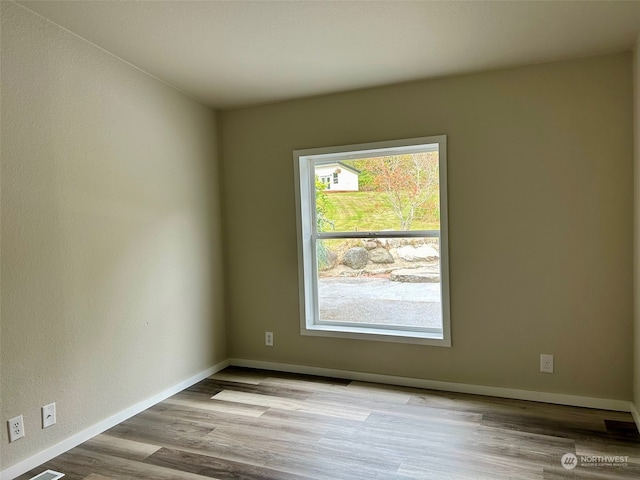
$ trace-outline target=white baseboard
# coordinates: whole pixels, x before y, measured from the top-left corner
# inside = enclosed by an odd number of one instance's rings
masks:
[[[457,383],[361,372],[297,365],[232,358],[230,364],[236,366],[278,371],[331,377],[368,382],[445,391],[489,396],[574,406],[628,412],[632,412],[632,403],[628,401],[571,395],[555,393],[514,389],[499,387]],[[636,423],[640,425],[637,418]]]
[[[225,368],[230,364],[229,360],[225,360],[157,394],[121,411],[102,421],[66,439],[61,442],[38,453],[0,472],[0,480],[11,480],[92,438],[97,435],[175,394],[212,375]]]

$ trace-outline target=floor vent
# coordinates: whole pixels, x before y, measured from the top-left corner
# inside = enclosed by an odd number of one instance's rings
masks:
[[[46,471],[41,473],[30,479],[31,480],[56,480],[61,478],[65,475],[63,473],[52,471],[54,470],[48,470]]]

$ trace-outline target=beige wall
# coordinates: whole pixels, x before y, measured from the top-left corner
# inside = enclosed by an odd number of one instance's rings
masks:
[[[635,147],[634,151],[635,159],[634,166],[635,190],[634,249],[634,272],[635,276],[634,293],[635,306],[634,317],[635,326],[634,335],[634,358],[633,381],[634,394],[633,396],[636,409],[640,412],[640,34],[635,45],[633,62],[634,94],[634,131]]]
[[[12,3],[2,2],[2,163],[1,362],[0,419],[25,415],[27,437],[8,445],[6,428],[0,428],[0,471],[230,356],[438,380],[620,399],[632,398],[633,219],[633,156],[631,55],[622,54],[332,95],[221,113],[222,168],[229,320],[229,356],[225,336],[215,113],[203,106]],[[451,272],[452,348],[446,348],[300,336],[292,150],[438,134],[448,134]],[[58,404],[58,425],[41,430],[39,407],[53,401]],[[556,374],[538,373],[538,354],[544,352],[556,355]],[[638,45],[635,55],[636,121],[640,112]],[[264,330],[275,332],[275,348],[263,347]],[[634,376],[636,406],[640,406],[640,366]],[[640,357],[640,318],[636,318],[636,366]],[[635,123],[636,165],[640,165],[640,133]]]
[[[12,3],[2,2],[2,227],[1,416],[1,465],[0,470],[226,359],[221,262],[217,164],[216,115],[211,110]],[[23,413],[27,437],[9,445],[5,420]],[[40,406],[56,401],[59,424],[45,430],[40,429]]]
[[[629,53],[372,89],[225,112],[221,113],[222,168],[230,324],[230,355],[234,357],[475,384],[627,400],[631,399],[633,309],[632,228],[633,206],[633,165],[631,57]],[[300,336],[292,150],[431,135],[448,134],[452,348]],[[539,373],[539,353],[555,354],[556,374]],[[264,330],[274,331],[275,347],[263,347]]]

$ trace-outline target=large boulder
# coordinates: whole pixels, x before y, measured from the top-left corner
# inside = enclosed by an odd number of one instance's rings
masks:
[[[416,247],[407,245],[407,246],[398,247],[397,252],[398,257],[402,259],[410,262],[427,261],[436,261],[439,257],[439,252],[432,247],[427,245],[423,245]]]
[[[399,247],[403,244],[404,240],[403,239],[395,238],[378,238],[377,241],[381,246],[389,248],[394,248]]]
[[[320,250],[318,253],[318,264],[319,270],[323,271],[325,270],[329,270],[335,267],[338,263],[338,256],[333,250],[325,249],[321,255]]]
[[[345,253],[342,260],[343,264],[353,269],[361,269],[365,267],[368,261],[368,253],[366,249],[362,247],[353,247],[348,250]]]
[[[394,263],[394,258],[388,250],[384,248],[376,248],[368,251],[368,256],[369,260],[374,263],[381,264],[387,264]]]
[[[361,243],[363,243],[363,247],[367,249],[368,250],[372,250],[378,247],[378,245],[376,241],[374,240],[365,240]]]

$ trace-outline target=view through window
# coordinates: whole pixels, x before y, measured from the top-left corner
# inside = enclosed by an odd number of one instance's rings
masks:
[[[448,280],[446,238],[446,175],[446,157],[444,136],[402,141],[295,152],[299,176],[300,238],[302,250],[301,295],[304,306],[304,330],[407,337],[448,341]]]

